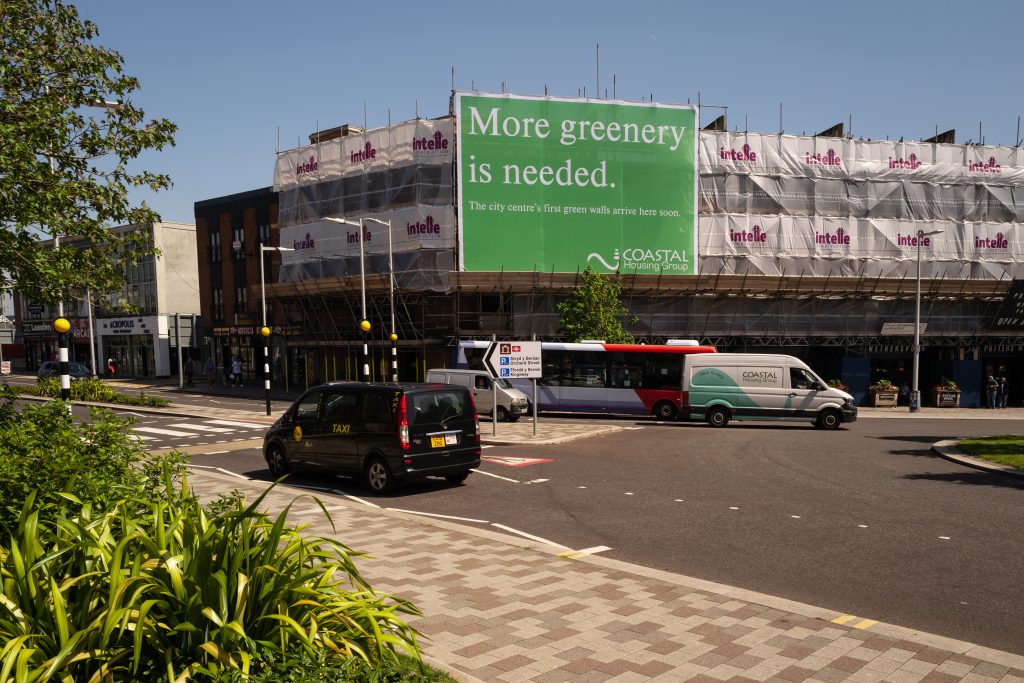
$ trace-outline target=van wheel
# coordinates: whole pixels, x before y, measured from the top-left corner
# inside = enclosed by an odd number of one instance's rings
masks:
[[[837,429],[842,422],[842,418],[838,411],[831,409],[826,409],[820,413],[816,421],[816,426],[820,429],[832,430]]]
[[[508,422],[509,418],[508,412],[506,408],[502,406],[498,406],[496,410],[497,418],[498,422]]]
[[[447,475],[444,477],[447,482],[454,485],[460,484],[465,481],[468,477],[470,473],[468,470],[457,473]]]
[[[654,406],[652,414],[657,420],[664,421],[670,421],[676,419],[676,408],[672,402],[668,401],[660,401]]]
[[[719,406],[709,410],[706,416],[706,420],[709,425],[713,427],[726,427],[730,419],[729,411],[723,407]]]
[[[365,482],[372,492],[378,494],[383,494],[389,492],[394,486],[394,478],[385,461],[379,457],[373,457],[367,461],[364,471]]]
[[[275,478],[291,473],[291,467],[286,454],[282,446],[275,444],[269,447],[266,452],[265,458],[271,473]]]

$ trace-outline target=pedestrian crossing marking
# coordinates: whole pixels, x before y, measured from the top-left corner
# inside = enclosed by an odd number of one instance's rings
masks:
[[[834,623],[842,625],[856,618],[855,616],[851,615],[843,615],[832,620],[833,624]]]
[[[196,437],[200,435],[192,432],[187,432],[151,427],[135,427],[133,431],[150,433],[159,435],[179,437]]]
[[[251,423],[247,422],[221,419],[215,419],[205,421],[211,424],[254,429],[259,429],[263,430],[267,429],[270,425],[255,423]]]
[[[188,423],[177,423],[168,425],[168,427],[198,430],[206,432],[225,433],[230,433],[236,431],[235,429],[231,429],[224,427],[219,427]]]

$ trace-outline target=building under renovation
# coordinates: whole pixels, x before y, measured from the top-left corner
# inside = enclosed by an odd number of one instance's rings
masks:
[[[918,281],[922,327],[921,386],[927,402],[931,385],[946,376],[961,384],[961,405],[980,405],[983,377],[992,371],[1009,377],[1013,404],[1024,400],[1023,321],[1012,312],[1024,266],[1024,156],[1019,148],[952,143],[952,134],[922,142],[863,140],[844,136],[840,126],[818,137],[719,130],[693,130],[688,144],[679,126],[630,124],[631,116],[674,116],[657,104],[569,101],[566,111],[548,106],[549,98],[492,97],[502,106],[469,110],[454,97],[449,115],[366,130],[351,125],[312,134],[308,145],[277,154],[273,187],[195,204],[207,349],[219,359],[239,356],[251,373],[261,368],[259,259],[263,257],[275,381],[300,386],[325,379],[357,378],[364,338],[358,321],[369,319],[373,378],[389,375],[391,332],[396,334],[401,379],[422,379],[426,368],[453,364],[459,339],[561,339],[556,304],[576,286],[579,272],[588,265],[618,280],[633,320],[626,327],[643,343],[690,337],[728,351],[780,352],[802,357],[827,379],[840,379],[861,397],[878,378],[909,382]],[[585,215],[565,219],[570,203],[576,213],[633,213],[622,178],[632,179],[629,163],[653,172],[651,193],[687,190],[676,205],[694,213],[694,234],[652,249],[638,241],[645,224],[628,217],[615,223],[614,240],[590,244],[600,217]],[[545,160],[486,165],[480,160],[506,152],[513,161],[521,149]],[[502,216],[487,217],[483,196],[502,198]],[[510,119],[522,99],[544,117]],[[543,202],[518,201],[524,186],[545,192]],[[685,169],[657,170],[679,153]],[[497,177],[487,196],[470,184]],[[597,150],[589,169],[571,166]],[[660,209],[669,226],[678,209]],[[531,136],[550,146],[527,149]],[[578,244],[578,259],[562,255]]]

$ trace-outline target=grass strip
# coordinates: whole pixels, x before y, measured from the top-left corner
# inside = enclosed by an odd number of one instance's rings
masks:
[[[1024,435],[1000,435],[990,437],[961,440],[956,445],[957,449],[968,455],[991,462],[1009,466],[1024,470]]]

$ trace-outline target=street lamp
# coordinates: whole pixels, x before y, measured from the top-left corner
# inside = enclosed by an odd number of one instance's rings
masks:
[[[915,318],[912,373],[912,387],[909,402],[909,412],[918,412],[920,408],[919,373],[920,338],[920,313],[921,291],[921,247],[925,237],[940,234],[942,230],[937,230],[926,232],[918,230],[916,236],[916,248],[917,252],[916,275]]]
[[[293,248],[278,246],[269,246],[260,244],[260,275],[262,316],[260,333],[264,341],[263,351],[264,355],[263,362],[266,414],[271,415],[270,381],[268,341],[270,330],[267,325],[267,319],[265,289],[264,261],[266,252],[273,251],[281,252],[294,250]]]
[[[394,283],[394,273],[391,222],[368,217],[362,220],[377,223],[386,227],[388,235],[389,290],[390,318],[390,331],[389,338],[391,342],[391,357],[392,381],[397,383],[398,379],[397,362],[397,352],[396,343],[398,338],[395,328]]]
[[[324,220],[358,228],[359,240],[361,299],[361,318],[359,326],[362,332],[363,346],[363,364],[362,369],[363,381],[369,382],[369,374],[368,343],[367,334],[371,327],[366,315],[365,264],[364,244],[365,232],[362,219],[358,222],[336,217],[325,217]]]

